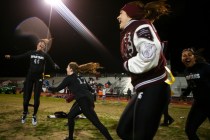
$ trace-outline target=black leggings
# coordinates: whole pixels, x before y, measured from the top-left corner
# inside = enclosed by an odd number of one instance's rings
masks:
[[[152,140],[159,126],[159,125],[161,118],[162,113],[164,109],[168,102],[169,95],[167,90],[169,85],[168,86],[165,82],[160,84],[154,85],[144,89],[136,94],[132,98],[126,107],[119,121],[119,123],[117,127],[117,133],[120,138],[124,140]]]
[[[33,87],[34,89],[34,111],[33,115],[36,115],[37,114],[40,103],[40,96],[42,89],[42,83],[43,85],[42,76],[40,75],[28,75],[24,83],[24,90],[23,99],[24,97],[23,104],[24,112],[22,113],[26,114],[28,113],[28,109],[29,103],[32,95]]]
[[[69,114],[68,115],[69,136],[69,139],[72,140],[73,140],[73,135],[74,131],[75,121],[76,116],[82,113],[86,116],[89,121],[91,121],[94,126],[99,129],[99,130],[104,136],[107,140],[112,140],[112,138],[109,133],[107,129],[100,121],[95,111],[94,110],[94,103],[89,99],[85,97],[83,97],[75,102],[70,110]]]
[[[202,123],[208,118],[210,121],[210,115],[209,106],[210,106],[209,104],[203,105],[197,104],[197,102],[194,102],[188,115],[187,121],[186,122],[185,131],[189,139],[190,140],[199,140],[199,139],[196,133],[197,131],[197,130]],[[210,101],[206,102],[209,103],[209,102]]]

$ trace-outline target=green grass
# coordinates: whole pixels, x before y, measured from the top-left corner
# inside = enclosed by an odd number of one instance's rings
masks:
[[[41,97],[41,101],[39,110],[37,115],[38,119],[38,125],[34,127],[31,123],[31,116],[33,111],[33,107],[29,107],[29,113],[27,120],[25,124],[21,124],[20,120],[22,112],[22,95],[18,94],[15,95],[11,94],[0,94],[0,140],[61,140],[68,135],[68,128],[64,125],[67,123],[67,119],[60,118],[54,119],[47,118],[48,115],[53,115],[57,111],[63,111],[67,113],[71,107],[72,103],[66,103],[64,99],[59,98],[47,97]],[[188,105],[170,104],[169,111],[171,115],[175,120],[173,124],[168,127],[159,127],[158,131],[154,139],[155,140],[187,140],[184,130],[187,115],[191,106]],[[94,104],[96,105],[95,109],[101,121],[108,129],[115,140],[120,140],[116,133],[116,128],[119,118],[127,103],[128,102],[121,102],[116,100],[108,101],[108,100],[104,102],[99,100]],[[75,127],[75,140],[104,140],[104,138],[100,132],[86,119],[77,119]],[[207,119],[201,126],[198,130],[198,134],[201,140],[210,140],[210,124]],[[33,98],[30,103],[34,104],[33,103]]]

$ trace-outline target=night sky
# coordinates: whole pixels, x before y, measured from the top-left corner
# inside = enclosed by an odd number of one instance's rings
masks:
[[[92,44],[82,36],[71,26],[53,9],[50,22],[50,30],[53,40],[51,48],[48,52],[56,63],[61,67],[60,73],[65,73],[65,68],[70,61],[75,61],[79,64],[82,64],[90,62],[99,62],[104,68],[101,72],[116,73],[124,72],[122,68],[122,61],[119,48],[120,47],[119,36],[120,32],[119,28],[119,24],[116,18],[118,16],[120,8],[129,0],[62,0],[65,4],[75,15],[97,38],[103,45],[103,49],[96,44]],[[194,0],[168,0],[168,2],[171,6],[172,13],[168,16],[161,17],[159,20],[154,23],[162,41],[167,39],[168,45],[166,52],[166,56],[168,60],[171,60],[172,71],[175,73],[183,71],[183,66],[180,61],[181,51],[185,47],[205,48],[203,55],[209,62],[210,56],[210,48],[209,44],[210,36],[209,34],[210,30],[210,9],[208,6],[207,1],[203,0],[196,1]],[[42,20],[47,25],[49,25],[50,13],[50,6],[45,3],[44,0],[3,0],[0,5],[1,11],[1,16],[0,29],[1,33],[0,58],[1,67],[0,76],[2,77],[23,76],[27,73],[28,67],[28,60],[23,60],[9,61],[4,59],[4,55],[7,54],[15,55],[23,53],[27,51],[35,49],[30,36],[23,36],[18,38],[15,35],[15,31],[18,25],[25,20],[31,17],[36,17]],[[46,71],[51,72],[51,68],[47,65]]]

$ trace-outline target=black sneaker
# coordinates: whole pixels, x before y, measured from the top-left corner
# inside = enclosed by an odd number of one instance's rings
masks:
[[[170,119],[168,123],[168,125],[171,125],[174,121],[174,119]]]
[[[37,120],[36,116],[32,116],[32,124],[35,125],[37,124]]]
[[[161,123],[160,126],[168,126],[170,124],[166,123]]]
[[[27,121],[26,120],[27,115],[25,114],[23,114],[21,119],[21,123],[23,124]]]

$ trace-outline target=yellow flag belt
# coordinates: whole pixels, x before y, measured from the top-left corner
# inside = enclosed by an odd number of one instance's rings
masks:
[[[172,73],[170,69],[166,66],[165,67],[165,68],[170,77],[170,80],[169,78],[165,80],[166,83],[170,85],[171,85],[175,82],[175,78]]]

